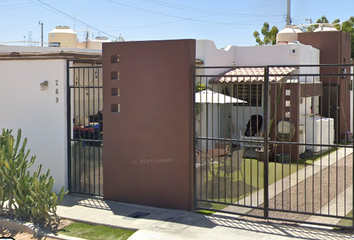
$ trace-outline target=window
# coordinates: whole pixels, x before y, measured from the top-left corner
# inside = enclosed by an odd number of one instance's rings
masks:
[[[50,42],[49,45],[49,47],[60,47],[60,42]]]
[[[235,84],[234,87],[233,96],[236,98],[246,101],[248,103],[234,104],[237,105],[241,105],[257,107],[261,107],[262,103],[262,84],[241,83],[239,84]]]

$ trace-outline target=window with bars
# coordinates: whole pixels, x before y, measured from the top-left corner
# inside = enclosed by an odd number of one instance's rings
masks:
[[[240,84],[235,84],[234,87],[233,96],[244,101],[246,101],[246,103],[236,104],[233,105],[241,105],[257,107],[261,107],[262,105],[262,84],[253,84],[249,83],[249,84],[242,83]]]

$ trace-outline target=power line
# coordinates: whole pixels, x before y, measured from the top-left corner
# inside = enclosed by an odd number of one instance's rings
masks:
[[[226,23],[211,22],[207,21],[199,20],[196,18],[189,18],[178,16],[168,14],[154,11],[138,7],[129,5],[128,4],[120,3],[116,1],[110,0],[106,0],[109,2],[120,5],[131,8],[147,12],[152,13],[159,15],[175,18],[183,20],[192,21],[202,22],[207,23],[215,23],[228,25],[232,25],[234,24]]]
[[[37,22],[33,22],[23,25],[11,28],[3,30],[0,30],[0,32],[4,32],[9,31],[20,28],[31,25],[36,23]]]
[[[257,8],[262,6],[274,4],[274,3],[267,4],[241,9],[236,10],[231,12],[219,12],[211,11],[203,9],[186,6],[175,4],[165,2],[156,0],[138,0],[140,1],[163,6],[171,8],[189,11],[202,13],[215,14],[221,14],[235,16],[235,15],[231,13],[235,13],[234,12],[244,11],[244,10]],[[273,16],[283,16],[281,15],[268,15],[270,14],[265,15],[261,15],[257,14],[258,15],[252,14],[238,13],[238,15],[249,16],[253,17],[254,16],[258,16],[256,17],[262,16],[266,17]],[[277,4],[280,2],[276,2],[275,4]]]
[[[146,2],[157,5],[159,5],[176,9],[186,10],[189,11],[203,13],[209,13],[209,11],[198,8],[187,7],[185,6],[171,3],[161,2],[163,1],[151,0],[140,0],[138,1]]]
[[[170,23],[174,23],[181,22],[184,20],[176,20],[174,21],[165,22],[146,25],[137,26],[133,27],[128,27],[124,28],[116,29],[109,30],[109,32],[123,31],[128,30],[143,28],[153,27],[158,26],[165,25]],[[252,21],[254,22],[247,21],[249,22],[239,23],[231,24],[233,25],[251,26],[254,26],[259,25],[259,21]],[[271,24],[277,23],[281,23],[283,22],[283,18],[282,20],[269,22]],[[209,26],[211,25],[206,25]]]
[[[203,13],[208,13],[208,15],[200,16],[202,17],[190,18],[186,18],[179,16],[164,13],[158,12],[135,6],[129,5],[125,3],[118,2],[114,0],[105,0],[107,1],[116,4],[135,9],[160,15],[176,18],[184,20],[197,21],[199,21],[194,19],[196,19],[208,17],[217,15],[222,16],[226,14],[229,14],[243,11],[249,9],[253,9],[259,7],[267,6],[276,4],[283,3],[283,1],[274,2],[260,5],[254,7],[254,6],[242,9],[239,9],[230,11],[216,12],[212,12],[208,11]],[[248,14],[240,13],[236,13],[239,15],[247,15],[252,17],[257,16],[262,16],[262,15]],[[181,5],[180,5],[175,5],[186,9],[189,8]],[[139,0],[142,1],[154,2],[156,1],[148,0]],[[263,15],[265,16],[282,16],[280,15]],[[169,6],[172,4],[168,4],[165,6]],[[163,2],[159,1],[157,2],[161,3]]]
[[[164,22],[160,23],[146,25],[133,27],[125,28],[117,30],[111,30],[111,32],[118,31],[128,30],[133,29],[142,28],[161,25],[183,21],[191,21],[207,23],[213,24],[230,25],[238,25],[241,23],[233,23],[215,22],[200,20],[199,19],[213,16],[218,15],[222,16],[224,14],[229,14],[234,13],[238,11],[243,11],[248,9],[252,9],[255,7],[250,7],[242,9],[235,10],[222,12],[214,12],[203,16],[192,18],[188,18],[167,14],[158,12],[130,5],[112,0],[106,0],[106,1],[119,5],[139,10],[156,14],[175,18],[180,19],[180,20]],[[268,3],[266,4],[256,6],[259,7],[277,4],[284,2],[282,1],[278,2]],[[250,16],[256,16],[251,14],[250,14]],[[237,15],[241,15],[243,14],[239,14]],[[180,6],[182,5],[177,5]]]
[[[67,17],[88,27],[96,30],[103,33],[108,36],[113,37],[111,38],[117,39],[117,37],[107,33],[106,32],[99,29],[78,19],[73,17],[58,9],[53,7],[50,5],[40,0],[37,0],[37,1],[46,6]]]
[[[296,23],[296,25],[299,25],[304,24],[302,22],[297,20],[298,19],[292,18],[292,21]]]
[[[301,0],[297,0],[297,2],[304,2],[308,3],[321,4],[325,4],[334,5],[339,6],[337,5],[348,6],[354,6],[354,4],[344,3],[342,3],[338,1],[324,2],[326,1],[315,1]]]
[[[0,5],[0,10],[8,10],[24,8],[33,7],[34,5],[38,5],[38,4],[34,2],[31,0],[29,0],[33,3],[17,3],[8,5]],[[56,0],[58,1],[53,1],[49,3],[54,3],[67,1],[69,0]],[[13,3],[13,0],[8,0],[11,1]]]
[[[47,10],[59,15],[61,15],[61,16],[71,20],[71,18],[72,17],[68,16],[61,14],[54,10],[44,5],[42,5],[39,3],[38,3],[34,0],[29,0],[32,2],[37,5],[46,9]]]

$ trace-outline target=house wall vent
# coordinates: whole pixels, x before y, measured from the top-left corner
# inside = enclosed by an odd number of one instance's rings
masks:
[[[289,51],[290,55],[295,56],[293,55],[297,55],[297,49],[295,48],[290,48],[290,53]]]

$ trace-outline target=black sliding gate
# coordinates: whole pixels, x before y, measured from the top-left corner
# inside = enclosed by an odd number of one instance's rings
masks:
[[[68,144],[69,189],[71,193],[77,193],[93,195],[103,195],[103,176],[102,159],[103,137],[102,131],[103,129],[103,109],[102,66],[90,66],[82,64],[76,67],[76,64],[69,62],[68,71]]]
[[[195,209],[200,210],[217,211],[244,216],[287,221],[306,224],[318,224],[343,227],[353,227],[353,169],[352,112],[354,107],[352,95],[352,74],[350,65],[310,65],[305,66],[215,67],[197,67],[195,71],[196,90],[195,103],[196,114],[195,163]]]

